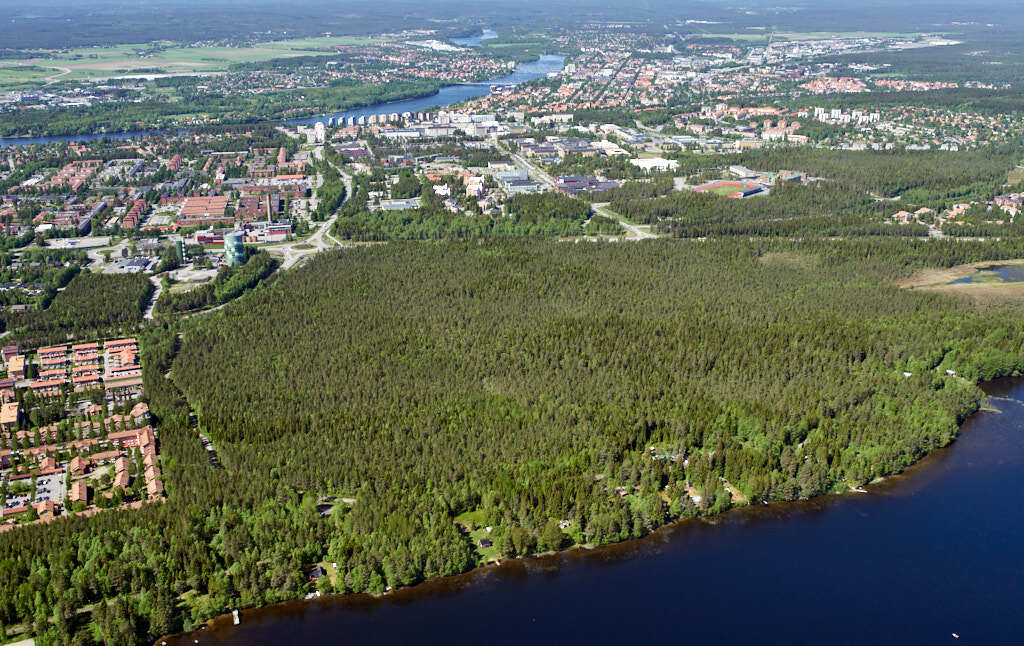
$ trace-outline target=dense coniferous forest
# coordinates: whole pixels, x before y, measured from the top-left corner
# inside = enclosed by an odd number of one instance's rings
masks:
[[[959,45],[913,49],[896,52],[873,52],[821,57],[819,61],[836,63],[845,67],[851,64],[869,65],[889,68],[902,77],[938,81],[1004,83],[1017,84],[1024,70],[1021,58],[1024,48],[1015,30],[996,32],[990,29],[978,29],[980,25],[957,37],[966,40]],[[929,98],[906,96],[910,101],[939,105],[969,105],[975,108],[983,108],[985,96],[1015,95],[1017,111],[1024,107],[1020,93],[958,88],[954,91],[941,93],[937,102],[931,103]],[[876,100],[887,103],[887,96],[876,96]],[[964,99],[956,101],[957,93]],[[974,99],[981,99],[980,106]]]
[[[928,240],[925,226],[885,224],[883,216],[911,205],[937,209],[1006,192],[1007,171],[1022,161],[1018,146],[958,152],[860,152],[788,147],[714,156],[668,151],[689,183],[723,176],[731,163],[762,171],[799,170],[817,179],[742,201],[674,190],[672,176],[646,173],[622,159],[571,156],[548,170],[632,179],[619,189],[570,198],[558,192],[513,197],[492,217],[473,202],[457,215],[410,172],[389,188],[391,198],[423,196],[421,209],[370,212],[370,178],[357,177],[350,197],[328,146],[314,221],[339,213],[332,235],[345,240],[389,243],[323,253],[287,273],[264,251],[186,294],[164,290],[153,326],[140,325],[154,286],[142,275],[96,275],[73,266],[41,270],[38,279],[52,287],[31,312],[0,314],[6,343],[29,347],[131,332],[140,338],[145,388],[158,438],[167,499],[135,510],[76,515],[0,533],[0,642],[31,635],[38,646],[149,643],[229,610],[298,598],[311,591],[372,594],[479,566],[497,551],[503,558],[637,537],[677,518],[714,515],[735,506],[842,492],[900,470],[955,438],[959,424],[980,405],[979,381],[1024,371],[1024,305],[1006,299],[987,302],[895,286],[919,269],[1024,257],[1020,223],[946,224],[946,235],[1002,237],[988,242]],[[328,16],[328,2],[297,9],[202,7],[192,0],[137,11],[106,0],[66,29],[73,6],[20,9],[0,37],[0,47],[54,47],[192,36],[244,45],[285,36],[398,31],[417,18],[443,38],[489,26],[503,33],[487,46],[520,61],[557,45],[517,43],[523,30],[620,18],[620,7],[586,9],[576,0],[556,6],[500,2],[489,10],[501,20],[466,19],[462,3],[385,3],[364,20]],[[179,122],[183,104],[220,122],[202,132],[434,93],[437,81],[299,89],[230,97],[199,94],[196,80],[168,78],[155,83],[184,99],[6,113],[0,134],[50,134],[129,129]],[[733,24],[683,26],[674,2],[631,7],[636,29],[646,20],[677,33],[679,50],[696,39],[772,23],[774,29],[928,29],[957,18],[960,8],[881,5],[855,14],[829,4],[746,15]],[[828,57],[839,66],[869,62],[893,77],[1018,82],[1021,39],[1008,27],[996,38],[978,24],[964,46]],[[988,113],[1021,112],[1024,92],[1007,87],[819,96],[785,101],[789,105],[949,106]],[[609,202],[614,212],[679,239],[613,244],[538,239],[622,234],[618,221],[592,213],[588,202]],[[660,125],[702,101],[678,95],[669,111],[577,110],[577,122]],[[299,145],[266,123],[247,127],[253,135],[185,145],[181,153]],[[23,164],[0,182],[0,193],[74,157],[56,146],[52,157]],[[452,145],[444,154],[481,166],[492,154]],[[310,582],[311,568],[332,562],[332,576]],[[478,546],[483,526],[493,527],[491,552]],[[114,144],[95,158],[136,156]],[[212,463],[198,433],[211,437],[219,462]],[[5,250],[30,243],[31,233],[3,242]],[[297,58],[263,65],[278,70],[306,62]],[[198,317],[176,316],[220,305],[224,308]],[[1020,17],[989,9],[1005,26]],[[2,50],[0,58],[26,58],[29,52]],[[983,49],[975,65],[962,55]]]
[[[953,297],[900,289],[890,283],[921,267],[1024,257],[1024,243],[876,241],[660,241],[649,244],[570,244],[538,241],[401,243],[326,253],[210,315],[151,330],[142,338],[145,388],[158,429],[168,500],[136,511],[71,518],[0,534],[0,623],[42,635],[38,643],[129,643],[185,628],[227,609],[298,597],[309,589],[307,571],[320,561],[339,563],[334,586],[324,577],[317,585],[326,591],[375,592],[466,569],[482,561],[462,519],[493,526],[495,543],[506,557],[581,543],[601,544],[643,534],[673,518],[719,512],[739,502],[725,487],[750,500],[788,500],[846,488],[901,469],[955,436],[959,422],[979,405],[975,381],[1015,372],[1024,365],[1024,325],[1019,305],[979,307]],[[215,445],[222,468],[212,466],[189,420],[190,409]],[[90,618],[70,611],[99,601]],[[321,517],[317,504],[334,505],[331,516]]]
[[[1017,88],[1006,89],[954,88],[926,92],[900,91],[880,93],[871,93],[870,97],[862,93],[838,94],[812,100],[803,98],[794,103],[801,105],[808,105],[844,107],[849,109],[912,106],[939,108],[947,108],[993,115],[1019,113],[1024,111],[1024,92]],[[1019,70],[1012,73],[1019,79]],[[980,68],[976,65],[972,65],[974,71]]]
[[[799,170],[813,177],[823,177],[852,188],[891,198],[914,189],[920,193],[917,199],[942,198],[965,187],[981,184],[998,185],[1006,181],[1006,172],[1013,167],[1020,156],[1019,150],[986,148],[956,153],[941,151],[844,151],[840,154],[830,150],[804,147],[749,152],[733,156],[728,163],[739,163],[760,171]]]
[[[919,201],[970,197],[974,191],[995,190],[1006,181],[1006,173],[1020,161],[1020,152],[1012,148],[984,148],[956,153],[944,151],[909,151],[897,149],[886,151],[838,151],[808,147],[783,147],[732,154],[711,156],[688,154],[678,156],[680,174],[694,174],[710,171],[720,172],[732,165],[742,165],[759,172],[789,170],[805,172],[811,177],[823,178],[847,188],[881,197],[897,197]]]
[[[2,318],[6,329],[12,330],[10,341],[23,347],[37,347],[66,341],[70,338],[104,335],[109,331],[124,328],[129,329],[141,322],[154,288],[146,276],[138,274],[100,274],[84,271],[75,276],[63,291],[58,292],[46,309],[21,313],[5,312]]]
[[[767,222],[794,220],[804,218],[837,218],[842,215],[876,216],[870,219],[877,221],[889,206],[877,202],[865,194],[833,183],[822,183],[811,185],[781,185],[773,189],[770,194],[744,199],[729,199],[709,193],[700,193],[689,191],[677,191],[659,198],[613,198],[610,207],[621,215],[639,222],[650,224],[669,219],[675,224],[696,226],[705,225],[708,229],[702,236],[722,228],[713,226],[745,222],[755,222],[760,225]]]
[[[625,231],[618,221],[601,215],[593,215],[586,223],[584,227],[585,234],[590,235],[620,235]]]

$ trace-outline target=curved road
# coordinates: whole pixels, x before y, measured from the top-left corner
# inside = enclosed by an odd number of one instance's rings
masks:
[[[284,258],[280,269],[287,269],[296,265],[308,256],[325,250],[335,246],[343,246],[341,242],[331,236],[329,232],[337,218],[337,209],[325,222],[321,223],[315,232],[306,239],[269,247],[272,250],[280,251]],[[331,164],[341,176],[346,188],[346,193],[342,205],[351,198],[353,189],[352,178],[341,169]]]
[[[59,81],[61,77],[71,74],[72,69],[68,67],[55,65],[41,65],[41,66],[49,69],[58,70],[58,72],[44,78],[44,86],[51,85]],[[42,59],[29,59],[18,63],[17,66],[24,66],[37,65],[41,63]]]
[[[618,215],[607,209],[608,203],[597,203],[592,205],[593,212],[616,221],[628,232],[626,239],[631,240],[651,239],[659,237],[648,230],[644,230],[636,225],[627,222]],[[526,169],[534,179],[546,185],[552,189],[557,190],[557,183],[548,173],[519,154],[511,151],[499,143],[499,148],[503,148],[512,158],[518,167]]]
[[[280,269],[287,269],[294,266],[310,255],[326,250],[334,246],[345,246],[339,241],[328,233],[337,218],[337,211],[327,220],[319,225],[316,231],[305,239],[276,245],[267,245],[266,250],[274,252],[278,252],[284,256]],[[144,319],[150,320],[154,318],[154,308],[163,288],[161,279],[151,275],[150,280],[156,288],[149,305],[144,315]],[[352,196],[352,178],[336,166],[346,187],[346,194],[342,204]],[[102,259],[102,253],[97,250],[89,250],[96,261]],[[220,309],[222,306],[198,312],[204,314]],[[122,242],[120,246],[126,243]]]
[[[617,220],[621,226],[629,232],[627,239],[637,240],[644,239],[653,239],[659,237],[648,230],[643,230],[638,226],[627,222],[618,215],[607,209],[609,203],[595,203],[592,206],[594,212],[610,219]]]
[[[60,70],[58,73],[47,77],[44,80],[46,85],[50,85],[58,82],[60,78],[69,74],[73,71],[70,68],[61,66],[48,66],[52,69]]]

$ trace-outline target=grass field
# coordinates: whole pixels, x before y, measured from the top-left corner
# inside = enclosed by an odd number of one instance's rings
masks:
[[[742,190],[740,187],[730,186],[715,186],[702,191],[705,192],[720,196],[724,196],[726,197]]]
[[[134,44],[105,47],[78,48],[27,61],[28,66],[20,67],[9,65],[0,68],[0,86],[10,86],[16,84],[40,84],[45,77],[55,73],[54,68],[67,68],[72,71],[60,80],[84,80],[131,73],[136,70],[160,70],[167,73],[210,72],[223,71],[237,63],[266,61],[271,59],[322,54],[324,48],[365,44],[378,41],[370,39],[350,37],[322,37],[268,42],[252,47],[189,47]]]
[[[486,515],[483,510],[476,510],[460,514],[453,521],[468,534],[473,543],[479,565],[495,560],[500,557],[500,548],[496,543],[497,539],[488,532],[485,527]],[[483,547],[479,544],[481,540],[491,540],[493,544],[489,547]]]
[[[297,49],[310,49],[324,47],[370,44],[371,43],[379,42],[379,39],[347,36],[339,37],[321,37],[291,40],[276,41],[263,44],[263,47],[282,50]]]
[[[0,90],[8,90],[29,89],[37,87],[43,83],[47,77],[56,73],[56,71],[32,65],[20,66],[11,64],[0,66]]]

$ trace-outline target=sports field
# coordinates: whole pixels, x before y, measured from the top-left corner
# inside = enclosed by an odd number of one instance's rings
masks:
[[[714,186],[701,192],[705,192],[720,196],[728,196],[737,193],[743,189],[733,186]]]
[[[693,191],[708,193],[719,196],[727,197],[739,192],[749,189],[756,188],[757,184],[749,182],[743,182],[732,180],[718,180],[697,187]]]

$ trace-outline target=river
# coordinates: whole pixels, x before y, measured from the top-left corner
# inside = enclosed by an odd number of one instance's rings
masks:
[[[230,617],[218,619],[211,628],[167,641],[169,645],[276,646],[319,644],[619,644],[642,643],[722,644],[1020,644],[1024,639],[1024,563],[1020,550],[1024,529],[1024,512],[1017,498],[1024,485],[1024,379],[1003,379],[984,386],[998,412],[980,411],[964,424],[959,441],[935,452],[903,474],[869,487],[869,493],[824,497],[804,502],[743,508],[706,521],[684,521],[641,539],[599,549],[514,561],[406,589],[382,598],[330,596],[307,602],[292,602],[241,612],[241,626],[231,626]]]
[[[442,108],[471,99],[487,95],[491,90],[491,85],[507,85],[527,82],[545,76],[549,73],[560,70],[564,64],[564,56],[544,55],[536,61],[518,64],[515,71],[511,74],[490,80],[482,84],[460,84],[443,87],[436,94],[424,97],[386,103],[314,117],[283,121],[288,125],[305,124],[312,124],[318,121],[326,121],[332,117],[336,119],[351,117],[369,116],[375,114],[425,111],[432,108]],[[46,137],[0,138],[0,147],[34,144],[43,144],[61,141],[91,141],[105,138],[124,139],[140,138],[149,135],[151,131],[138,131],[118,133],[73,135]]]
[[[518,64],[512,74],[490,80],[483,84],[460,84],[443,87],[434,95],[327,114],[322,116],[286,121],[287,124],[312,124],[318,121],[325,121],[332,117],[336,119],[352,117],[369,116],[376,114],[427,111],[433,108],[441,108],[490,94],[491,85],[509,85],[523,83],[545,76],[549,73],[561,70],[564,64],[564,57],[555,55],[543,55],[536,61]]]
[[[498,36],[497,32],[489,29],[483,29],[480,35],[468,37],[450,39],[453,44],[465,47],[477,47],[481,46],[484,40],[496,39]]]

